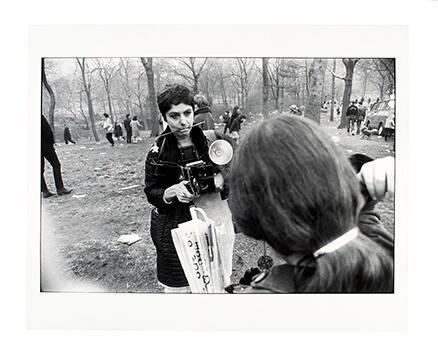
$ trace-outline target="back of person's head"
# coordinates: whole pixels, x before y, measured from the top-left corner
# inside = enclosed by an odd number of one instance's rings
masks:
[[[187,87],[183,85],[177,84],[171,85],[166,85],[165,89],[157,96],[157,101],[160,112],[166,121],[166,114],[172,107],[172,105],[177,105],[183,103],[192,106],[194,111],[195,102],[192,90]]]
[[[134,121],[138,120],[138,118],[139,117],[135,116],[133,118]]]
[[[107,113],[103,113],[103,114],[105,118],[109,118],[109,115]]]
[[[209,107],[210,105],[208,99],[203,95],[199,94],[194,97],[195,103],[199,109],[200,108]]]
[[[254,238],[266,241],[272,248],[285,257],[295,254],[310,256],[316,251],[358,225],[358,216],[363,203],[358,180],[354,171],[347,158],[331,139],[314,123],[304,118],[285,116],[270,119],[260,124],[245,138],[233,160],[230,197],[230,207],[237,224],[244,233]],[[315,272],[310,279],[298,287],[298,291],[309,292],[367,292],[387,291],[392,288],[392,259],[379,245],[360,233],[355,239],[332,253],[325,254],[317,258]]]

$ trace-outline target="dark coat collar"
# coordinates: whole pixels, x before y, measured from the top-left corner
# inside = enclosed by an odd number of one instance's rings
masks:
[[[196,110],[194,114],[195,116],[199,114],[207,113],[211,113],[211,110],[209,106],[205,106],[207,107],[203,107]]]
[[[167,136],[159,137],[156,143],[159,149],[159,154],[158,158],[161,160],[178,163],[180,159],[180,154],[177,139],[174,134],[168,134]],[[198,153],[200,159],[207,161],[209,160],[208,155],[208,147],[207,140],[202,130],[199,126],[194,126],[190,132],[190,136],[195,147]],[[165,134],[171,132],[169,125],[162,134]]]

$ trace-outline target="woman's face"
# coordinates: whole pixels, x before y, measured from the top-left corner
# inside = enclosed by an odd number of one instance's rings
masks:
[[[177,138],[183,138],[189,135],[192,127],[194,118],[194,114],[192,106],[182,103],[176,105],[172,105],[171,109],[166,112],[166,120],[171,130]]]

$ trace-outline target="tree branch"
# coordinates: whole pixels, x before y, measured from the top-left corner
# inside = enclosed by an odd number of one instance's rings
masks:
[[[334,72],[327,66],[326,68],[334,77],[338,79],[343,80],[345,81],[345,77],[342,77],[338,75]]]

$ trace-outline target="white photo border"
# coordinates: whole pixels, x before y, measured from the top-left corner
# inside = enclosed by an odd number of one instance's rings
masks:
[[[30,27],[29,98],[28,124],[31,131],[29,141],[29,212],[27,246],[27,327],[31,329],[99,329],[151,330],[181,330],[310,331],[407,330],[407,266],[408,140],[409,81],[408,60],[408,26],[237,25],[50,25]],[[391,294],[299,294],[277,295],[174,295],[152,294],[74,293],[40,293],[40,165],[39,142],[40,119],[36,117],[41,109],[41,57],[137,57],[167,57],[193,56],[200,57],[396,57],[397,114],[395,232],[395,292]],[[193,44],[188,41],[193,37]]]

